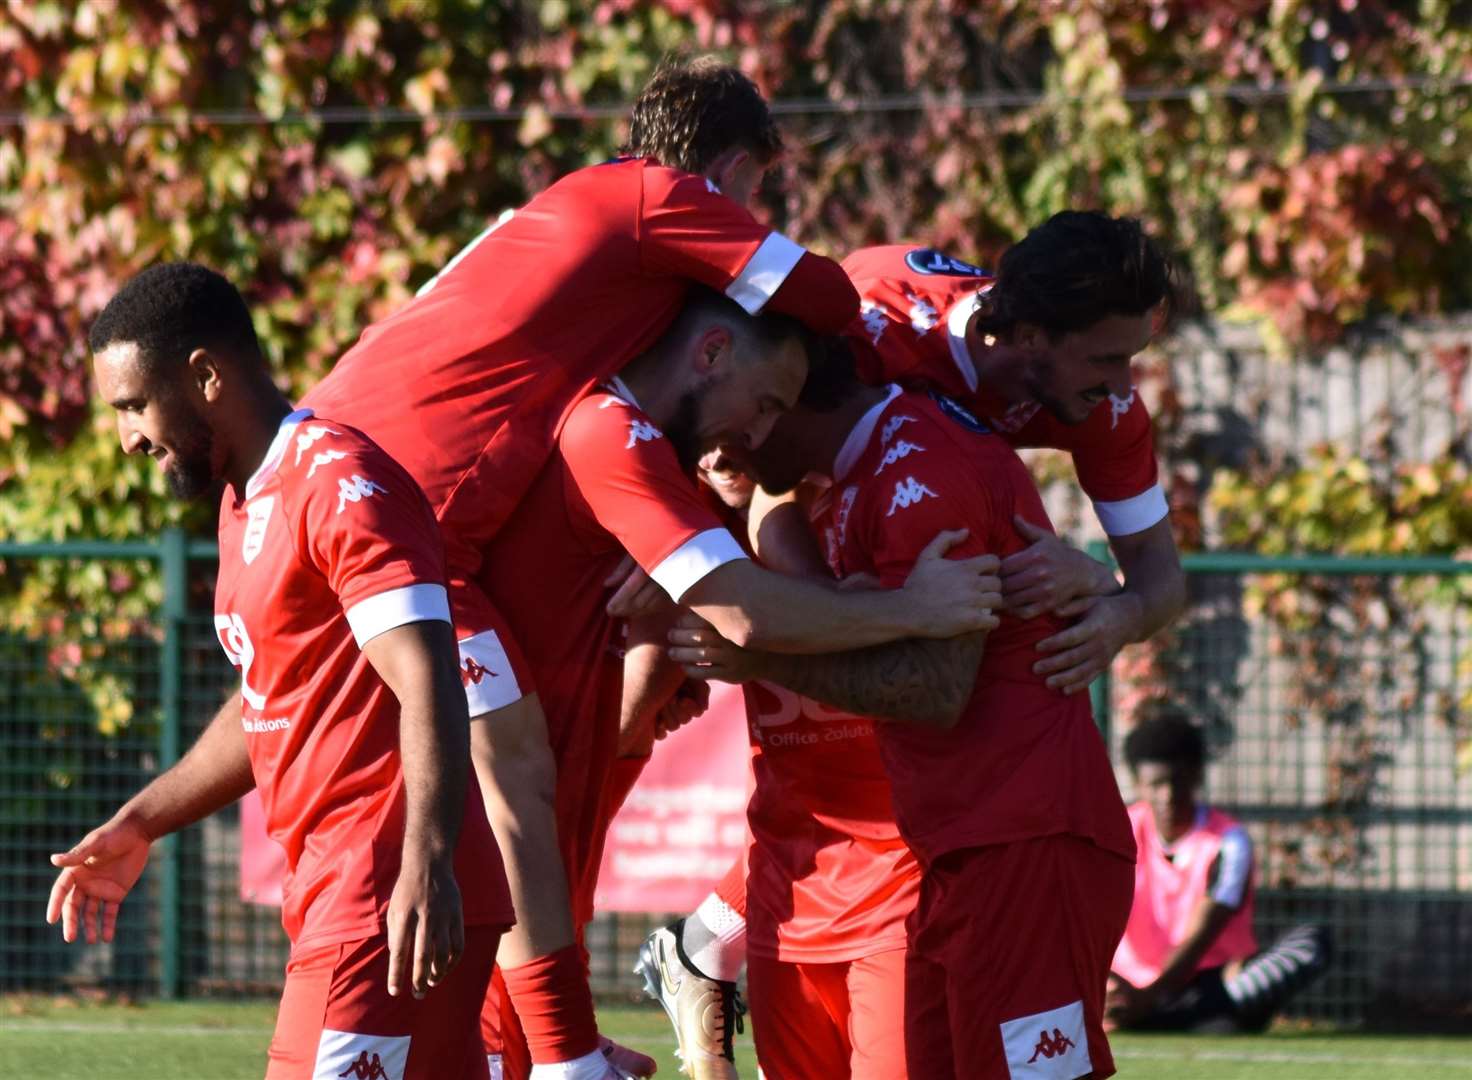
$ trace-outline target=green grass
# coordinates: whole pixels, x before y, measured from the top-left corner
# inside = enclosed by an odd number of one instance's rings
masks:
[[[242,1080],[261,1077],[275,1012],[275,1002],[198,1001],[134,1005],[31,996],[0,998],[0,1078],[74,1080]],[[1472,1036],[1463,1039],[1282,1032],[1256,1037],[1119,1036],[1114,1040],[1120,1076],[1129,1080],[1320,1080],[1382,1080],[1456,1078],[1472,1080]],[[673,1078],[677,1071],[664,1014],[653,1008],[605,1006],[599,1009],[601,1024],[610,1037],[657,1057],[662,1077]],[[742,1076],[755,1080],[756,1074],[749,1033],[739,1040]]]

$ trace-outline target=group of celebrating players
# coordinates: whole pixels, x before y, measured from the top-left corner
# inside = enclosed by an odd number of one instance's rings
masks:
[[[661,733],[700,712],[708,678],[744,684],[753,751],[749,851],[696,913],[649,938],[639,968],[674,1020],[686,1069],[695,1077],[734,1076],[735,978],[744,961],[758,1061],[770,1079],[1110,1076],[1105,982],[1131,910],[1137,844],[1084,689],[1124,645],[1155,633],[1178,614],[1185,596],[1145,407],[1131,385],[1130,363],[1169,314],[1168,262],[1137,222],[1088,211],[1057,214],[1005,253],[994,276],[923,245],[869,247],[836,264],[762,225],[746,209],[782,142],[756,86],[708,57],[664,66],[636,102],[625,157],[571,173],[485,230],[399,311],[371,327],[295,409],[274,386],[240,294],[218,274],[186,262],[146,268],[116,293],[89,333],[99,391],[116,414],[123,450],[155,456],[178,497],[202,497],[222,482],[215,626],[242,683],[190,751],[54,864],[61,868],[47,912],[68,938],[112,939],[118,905],[143,871],[150,842],[257,790],[290,869],[282,918],[293,943],[267,1077],[518,1078],[585,1080],[649,1075],[654,1062],[599,1035],[580,932],[589,919],[605,832]],[[1057,539],[1017,446],[1066,449],[1110,539],[1122,577]]]

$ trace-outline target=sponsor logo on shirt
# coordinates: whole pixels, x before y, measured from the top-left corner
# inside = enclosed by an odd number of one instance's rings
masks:
[[[388,494],[387,489],[373,481],[366,479],[355,473],[348,479],[339,479],[339,500],[336,514],[341,514],[349,502],[356,503],[377,493]]]
[[[1128,397],[1122,399],[1110,393],[1109,397],[1111,412],[1111,430],[1116,429],[1120,419],[1129,413],[1135,402],[1135,391],[1133,387]]]
[[[906,264],[913,270],[921,274],[978,277],[988,276],[986,270],[931,248],[912,249],[905,257]]]
[[[248,718],[242,717],[243,730],[247,733],[267,733],[288,730],[291,726],[289,718],[277,718],[253,720]]]
[[[874,475],[878,476],[884,469],[913,452],[924,452],[925,447],[912,443],[900,438],[894,445],[889,447],[875,470]]]
[[[319,467],[337,460],[341,460],[348,456],[344,452],[332,450],[314,453],[313,459],[307,475],[309,480]]]
[[[299,466],[303,455],[311,446],[326,435],[338,435],[342,433],[321,425],[311,425],[299,434],[296,441],[297,450],[294,465]]]
[[[248,519],[242,542],[242,559],[249,566],[262,550],[268,522],[274,506],[274,496],[265,496],[256,499],[247,506]]]
[[[991,429],[958,402],[947,396],[932,392],[930,396],[944,414],[964,427],[978,434],[989,434]]]
[[[882,305],[866,300],[861,302],[860,314],[867,334],[873,346],[877,346],[888,327],[889,321]]]
[[[255,691],[249,685],[249,673],[254,660],[254,649],[241,616],[234,613],[217,613],[213,620],[223,649],[232,665],[240,670],[242,678],[241,693],[247,704],[257,711],[264,711],[266,704],[266,696]]]
[[[632,419],[629,425],[629,434],[625,449],[632,449],[640,442],[663,438],[662,432],[649,421],[637,419]]]
[[[914,417],[902,415],[897,415],[888,420],[881,431],[880,440],[882,446],[886,446],[903,424],[916,421]]]
[[[886,516],[893,516],[897,510],[907,508],[919,502],[928,497],[938,497],[935,492],[912,477],[907,478],[897,483],[890,507]]]

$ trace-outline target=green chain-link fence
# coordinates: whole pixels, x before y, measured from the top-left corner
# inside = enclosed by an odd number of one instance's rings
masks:
[[[1127,652],[1094,694],[1100,718],[1116,749],[1141,698],[1164,693],[1191,708],[1207,728],[1216,752],[1208,774],[1207,799],[1246,820],[1259,857],[1258,930],[1264,942],[1296,922],[1322,922],[1333,930],[1338,954],[1330,974],[1293,1007],[1297,1015],[1340,1022],[1439,1023],[1472,1009],[1472,776],[1460,777],[1472,763],[1472,613],[1461,597],[1472,564],[1449,560],[1291,559],[1199,554],[1188,558],[1193,601],[1179,628],[1147,664],[1141,651]],[[53,874],[46,856],[66,848],[178,755],[236,684],[213,633],[209,603],[214,547],[171,532],[157,543],[0,545],[0,558],[14,568],[45,559],[155,561],[165,585],[158,625],[116,639],[86,640],[66,616],[20,633],[0,634],[0,991],[89,985],[142,994],[257,993],[279,988],[287,948],[276,911],[239,898],[239,816],[231,809],[162,843],[135,895],[124,905],[114,946],[68,947],[42,917]],[[603,994],[631,993],[633,951],[661,915],[599,917],[588,933],[596,989]]]

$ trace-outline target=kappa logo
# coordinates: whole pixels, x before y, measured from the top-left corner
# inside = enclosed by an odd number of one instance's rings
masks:
[[[466,657],[461,669],[462,681],[463,686],[479,685],[484,677],[488,675],[493,678],[498,677],[497,673],[480,664],[472,657]]]
[[[1042,1031],[1032,1057],[1028,1060],[1028,1064],[1035,1062],[1040,1055],[1045,1059],[1051,1059],[1057,1056],[1065,1054],[1076,1045],[1073,1040],[1064,1035],[1060,1028],[1055,1027],[1050,1035],[1046,1029]]]
[[[248,519],[242,542],[242,559],[248,566],[259,555],[263,547],[267,526],[274,507],[274,496],[263,496],[254,500],[247,507]]]
[[[303,455],[311,446],[326,435],[339,435],[343,433],[320,425],[313,425],[298,435],[296,442],[297,450],[294,465],[299,466]]]
[[[350,1077],[354,1080],[389,1080],[389,1077],[376,1053],[371,1055],[366,1051],[362,1051],[357,1059],[337,1076],[344,1078]]]
[[[939,312],[935,307],[923,298],[913,297],[914,303],[909,310],[911,324],[917,335],[922,337],[939,323]]]
[[[362,499],[378,493],[387,494],[387,489],[373,481],[366,479],[355,473],[348,479],[339,479],[339,501],[336,513],[341,514],[348,502],[357,503]]]
[[[938,497],[934,491],[911,476],[897,483],[890,507],[886,516],[893,516],[897,510],[907,508],[928,497]]]
[[[1016,404],[1008,408],[1000,418],[992,417],[992,421],[999,430],[1015,433],[1023,427],[1039,412],[1042,407],[1038,402],[1029,401]]]
[[[861,303],[860,311],[866,334],[870,340],[872,345],[877,347],[889,324],[889,320],[883,307],[871,301],[866,300]]]
[[[308,480],[312,477],[318,468],[334,461],[346,458],[346,453],[334,450],[314,453],[313,459],[307,475]]]
[[[858,493],[858,485],[852,485],[844,489],[841,496],[835,520],[837,545],[841,548],[846,540],[846,531],[850,514]]]
[[[1120,419],[1128,414],[1134,404],[1136,395],[1133,387],[1128,397],[1122,399],[1110,393],[1109,397],[1111,412],[1111,430],[1116,429]]]
[[[662,432],[649,421],[635,419],[630,421],[628,441],[624,449],[633,449],[640,441],[652,441],[663,437]]]
[[[876,477],[887,467],[907,456],[913,452],[924,452],[925,448],[917,444],[910,443],[904,439],[899,439],[893,446],[889,447],[880,462],[874,473]]]
[[[953,276],[982,277],[987,276],[986,270],[931,248],[912,249],[905,255],[905,262],[909,267],[919,273],[930,275],[940,274]]]
[[[887,446],[890,441],[903,424],[909,422],[917,422],[913,416],[897,415],[888,420],[881,431],[880,440],[882,446]]]

